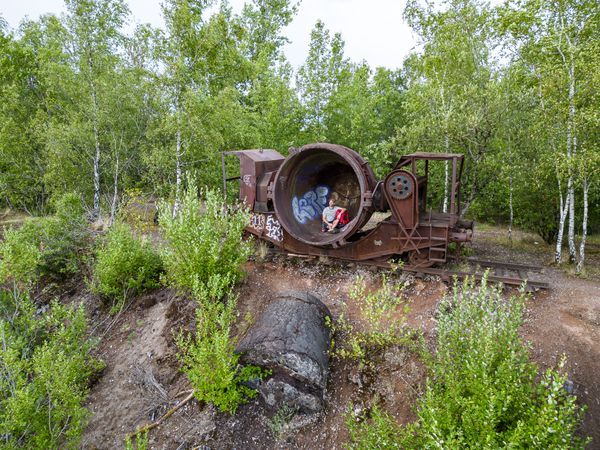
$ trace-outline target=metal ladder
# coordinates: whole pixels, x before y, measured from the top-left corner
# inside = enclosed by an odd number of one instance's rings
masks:
[[[442,236],[434,236],[433,233],[434,228],[430,222],[429,226],[430,230],[430,237],[431,245],[429,248],[429,261],[440,262],[446,263],[447,257],[448,231],[448,226],[442,227],[435,227],[435,230],[442,230]]]

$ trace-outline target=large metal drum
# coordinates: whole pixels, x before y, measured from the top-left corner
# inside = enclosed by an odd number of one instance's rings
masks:
[[[358,153],[344,146],[324,143],[305,145],[287,158],[280,167],[276,175],[273,188],[273,203],[276,214],[281,224],[288,233],[300,241],[310,245],[319,246],[336,245],[345,243],[345,238],[350,236],[363,227],[374,211],[372,195],[377,183],[373,172],[369,165]],[[331,197],[337,206],[343,207],[348,210],[350,222],[335,233],[321,232],[322,212]]]

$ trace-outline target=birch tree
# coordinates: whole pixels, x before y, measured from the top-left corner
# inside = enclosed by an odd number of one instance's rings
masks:
[[[327,139],[326,116],[326,109],[330,98],[339,84],[342,76],[348,68],[348,62],[344,56],[344,41],[338,32],[332,37],[323,22],[318,20],[311,32],[309,51],[307,59],[299,70],[296,82],[302,103],[306,112],[304,123],[306,137],[304,141],[323,141]]]
[[[491,143],[495,132],[498,113],[494,85],[494,62],[489,53],[494,41],[489,19],[492,13],[488,5],[482,2],[466,0],[445,1],[442,7],[437,9],[430,3],[423,4],[415,0],[407,3],[404,16],[419,38],[420,51],[414,53],[406,60],[405,69],[408,84],[407,97],[407,123],[398,136],[411,149],[426,151],[459,152],[466,153],[468,159],[464,182],[465,190],[465,200],[462,211],[466,213],[479,193],[484,190],[489,179],[486,173],[486,159],[491,151]],[[441,190],[444,194],[440,203],[441,208],[447,207],[448,171],[446,165]]]
[[[588,64],[591,46],[597,46],[598,37],[599,13],[596,2],[585,0],[578,1],[557,0],[548,2],[530,1],[521,4],[515,3],[508,6],[517,14],[510,17],[516,23],[510,28],[513,35],[521,37],[523,42],[520,53],[529,64],[538,82],[543,116],[547,119],[543,125],[552,137],[550,144],[554,156],[560,213],[558,219],[558,226],[555,256],[556,263],[561,263],[564,229],[567,224],[567,239],[570,263],[576,262],[577,256],[575,237],[577,204],[576,193],[578,181],[576,166],[581,142],[581,109],[586,102],[586,96],[595,89],[590,82],[594,79],[588,75]],[[586,204],[589,199],[584,195]]]
[[[86,92],[81,94],[88,97],[86,106],[82,113],[84,121],[89,123],[93,139],[93,197],[92,218],[96,219],[100,215],[102,139],[102,106],[104,91],[110,88],[110,76],[113,72],[116,61],[116,50],[122,38],[120,31],[129,12],[127,7],[122,0],[66,0],[68,14],[67,19],[67,26],[70,33],[70,39],[68,47],[72,62],[80,77],[83,87]]]

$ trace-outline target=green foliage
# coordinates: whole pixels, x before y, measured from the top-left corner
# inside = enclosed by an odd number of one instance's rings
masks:
[[[232,413],[248,398],[254,398],[257,392],[241,384],[259,377],[263,374],[259,368],[251,366],[240,367],[238,363],[239,355],[235,353],[235,342],[230,337],[232,325],[236,317],[236,298],[231,289],[234,278],[233,274],[224,275],[216,274],[211,276],[206,283],[197,283],[194,289],[194,297],[199,305],[196,311],[196,329],[194,334],[181,333],[175,338],[179,351],[178,356],[183,365],[183,370],[189,379],[195,391],[194,395],[198,400],[212,403],[222,411]]]
[[[524,295],[503,299],[501,287],[489,287],[485,278],[480,286],[475,286],[473,280],[468,280],[461,286],[455,285],[453,295],[444,299],[440,305],[436,353],[425,359],[431,373],[425,391],[418,403],[418,421],[403,428],[397,426],[392,417],[375,406],[369,416],[354,417],[350,412],[347,416],[351,449],[436,448],[553,448],[583,448],[588,441],[575,435],[585,410],[577,406],[575,397],[568,394],[565,389],[566,375],[562,371],[564,359],[557,369],[548,369],[537,383],[537,366],[529,361],[527,349],[523,345],[518,335],[525,299]]]
[[[381,410],[379,406],[375,404],[368,413],[364,413],[357,417],[352,411],[347,412],[346,417],[346,425],[349,431],[350,441],[346,446],[349,450],[377,450],[400,449],[401,434],[400,430],[393,417]]]
[[[19,284],[30,285],[40,277],[52,281],[60,281],[77,273],[83,263],[83,254],[88,244],[88,235],[83,214],[80,198],[74,194],[66,194],[56,204],[56,215],[31,219],[25,222],[20,229],[7,230],[4,241],[0,245],[0,281],[6,281],[11,280]]]
[[[159,256],[152,248],[148,242],[135,236],[128,225],[121,223],[116,223],[111,227],[106,236],[98,246],[96,253],[96,264],[94,270],[93,286],[95,291],[105,297],[116,299],[123,299],[129,294],[137,294],[146,290],[159,286],[159,278],[162,268],[162,264]]]
[[[475,286],[472,280],[454,288],[453,295],[441,302],[438,323],[437,349],[430,364],[431,376],[418,407],[418,421],[404,443],[408,448],[429,448],[441,446],[452,448],[581,448],[585,442],[575,436],[575,431],[581,420],[583,411],[578,408],[574,397],[568,395],[564,387],[566,376],[554,370],[547,370],[540,383],[536,383],[537,366],[529,361],[527,349],[523,345],[518,334],[525,299],[523,295],[504,300],[500,287],[489,287],[484,278],[480,286]]]
[[[147,431],[143,433],[138,433],[132,438],[128,436],[125,441],[125,450],[147,450],[149,438]]]
[[[37,222],[30,220],[25,223],[21,229],[7,229],[4,235],[4,239],[0,244],[0,282],[5,282],[11,279],[17,283],[27,285],[32,283],[37,277],[38,273],[37,269],[42,257],[42,253],[39,248],[38,243]]]
[[[357,304],[362,322],[358,327],[352,323],[342,314],[337,320],[333,321],[326,319],[336,337],[332,342],[332,355],[342,358],[349,358],[357,360],[364,364],[369,363],[369,357],[373,351],[396,344],[409,342],[411,334],[405,323],[409,308],[402,298],[403,284],[394,284],[389,282],[386,277],[382,278],[381,288],[374,290],[369,290],[363,277],[358,277],[349,292],[349,298]]]
[[[87,383],[93,371],[100,369],[100,364],[89,357],[91,344],[86,335],[86,319],[83,307],[69,308],[54,302],[45,314],[37,314],[34,305],[27,295],[15,291],[1,290],[0,296],[0,436],[3,448],[76,448],[86,422],[87,412],[83,406],[87,393]]]
[[[197,196],[198,191],[194,180],[190,178],[175,217],[172,216],[173,205],[163,204],[160,213],[160,226],[168,243],[163,252],[163,258],[166,271],[166,279],[169,285],[188,292],[193,290],[196,284],[207,282],[212,275],[219,275],[237,281],[242,277],[241,266],[252,252],[252,242],[242,240],[242,233],[249,219],[247,211],[241,208],[225,210],[221,195],[215,191],[205,190],[203,202]]]

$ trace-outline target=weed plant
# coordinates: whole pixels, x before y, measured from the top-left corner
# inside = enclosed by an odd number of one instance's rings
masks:
[[[207,283],[197,282],[192,293],[197,302],[195,334],[181,333],[175,337],[179,351],[178,356],[183,365],[183,371],[187,376],[195,391],[195,396],[198,400],[212,403],[223,412],[234,413],[240,404],[256,396],[256,391],[242,384],[262,376],[261,370],[253,366],[240,367],[239,356],[235,351],[236,343],[231,337],[231,329],[236,317],[236,297],[232,291],[234,275],[223,275],[215,274],[210,277]]]
[[[93,290],[104,297],[113,299],[122,302],[128,294],[137,294],[149,289],[159,286],[159,277],[162,270],[162,263],[159,255],[154,251],[149,243],[135,236],[129,226],[123,223],[115,223],[110,229],[105,237],[96,248],[96,261],[93,278]]]
[[[369,356],[376,351],[390,346],[409,342],[411,334],[410,330],[405,326],[407,313],[409,309],[402,296],[404,284],[394,284],[389,282],[387,278],[383,277],[380,289],[369,291],[364,278],[358,276],[349,291],[349,298],[358,305],[360,315],[364,321],[364,329],[358,329],[343,314],[335,321],[326,319],[334,335],[332,342],[332,353],[333,357],[348,358],[357,360],[364,364],[369,362]]]
[[[284,402],[270,420],[268,420],[267,424],[271,432],[276,439],[280,439],[282,436],[287,426],[298,412],[298,408],[289,406]]]
[[[212,275],[222,275],[238,281],[242,275],[241,266],[252,253],[252,242],[242,240],[242,233],[249,220],[248,212],[242,208],[230,208],[227,213],[221,194],[212,190],[203,191],[203,202],[198,197],[198,189],[194,180],[189,177],[187,188],[184,190],[177,214],[173,217],[173,205],[163,204],[160,210],[160,226],[168,243],[163,252],[163,256],[166,272],[166,280],[169,285],[188,293],[192,291],[197,282],[206,283]]]
[[[86,424],[87,412],[83,406],[87,393],[88,380],[93,372],[100,369],[100,363],[90,358],[89,353],[92,345],[86,337],[86,321],[83,307],[69,308],[54,302],[45,314],[36,313],[36,308],[28,296],[16,290],[2,289],[0,295],[0,446],[7,449],[18,448],[45,449],[54,448],[77,448],[80,436]]]
[[[137,433],[132,437],[126,437],[125,442],[124,450],[147,450],[149,442],[149,436],[147,431],[142,433]]]
[[[381,409],[376,402],[373,407],[368,411],[356,416],[351,410],[346,413],[345,421],[349,432],[350,442],[346,447],[350,450],[389,450],[401,448],[402,433],[394,418]]]

